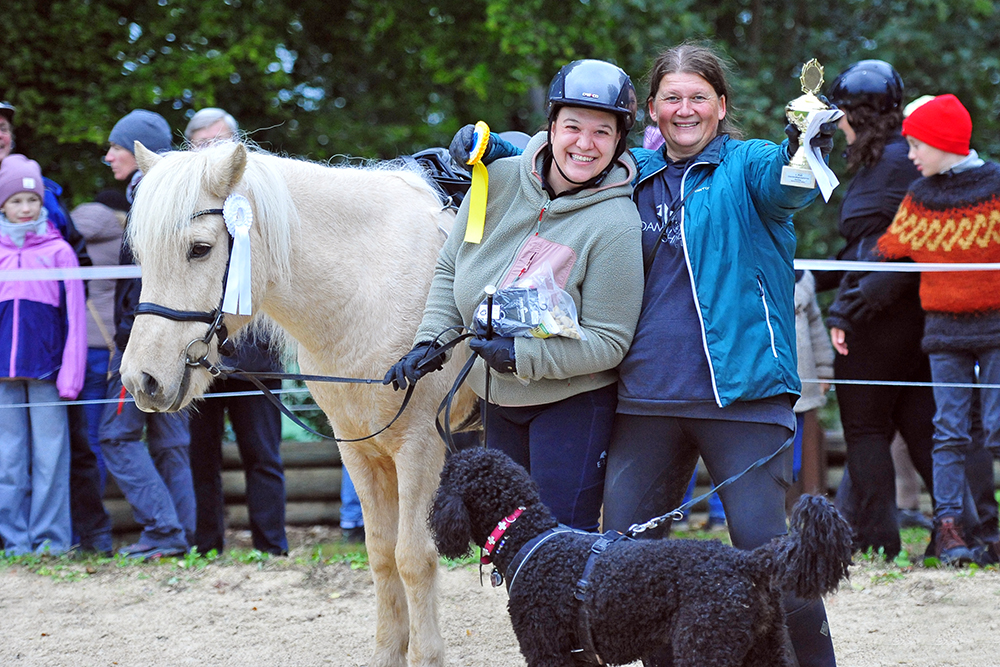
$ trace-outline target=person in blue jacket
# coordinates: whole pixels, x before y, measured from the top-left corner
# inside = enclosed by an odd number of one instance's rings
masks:
[[[788,141],[743,140],[727,112],[729,93],[724,60],[709,47],[683,43],[659,55],[652,71],[647,111],[666,140],[661,150],[631,149],[640,169],[634,199],[642,220],[646,278],[641,313],[634,340],[620,367],[619,399],[608,457],[604,504],[604,528],[622,531],[679,506],[700,454],[714,481],[721,482],[776,452],[795,432],[793,405],[801,390],[796,361],[793,261],[796,241],[791,215],[814,200],[817,191],[780,185],[781,172],[798,146],[798,130],[787,126]],[[751,550],[786,532],[785,493],[791,481],[792,449],[720,490],[734,546]],[[832,666],[836,663],[824,604],[785,596],[786,622],[800,667]],[[828,155],[836,128],[831,122],[811,142]],[[654,655],[643,659],[648,666],[671,665],[670,656]],[[489,160],[511,150],[498,142],[489,148]],[[454,141],[458,150],[469,133],[464,127]]]

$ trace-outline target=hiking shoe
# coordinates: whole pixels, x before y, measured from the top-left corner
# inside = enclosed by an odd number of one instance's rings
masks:
[[[143,560],[177,556],[181,556],[185,553],[185,549],[163,547],[155,545],[146,544],[141,542],[121,547],[117,553],[129,559]]]
[[[897,512],[898,523],[900,528],[921,528],[932,531],[934,527],[932,521],[920,511],[916,509],[905,509],[899,508]]]
[[[959,528],[955,523],[955,517],[946,517],[941,519],[938,530],[936,555],[941,562],[947,565],[961,566],[968,563],[975,562],[976,558],[973,552],[962,537]]]

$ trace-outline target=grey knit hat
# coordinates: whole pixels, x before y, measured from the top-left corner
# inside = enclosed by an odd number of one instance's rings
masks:
[[[156,153],[162,153],[171,149],[171,131],[165,119],[157,113],[141,109],[137,109],[132,111],[117,122],[109,135],[109,142],[121,146],[134,154],[134,142],[139,141],[148,149]]]

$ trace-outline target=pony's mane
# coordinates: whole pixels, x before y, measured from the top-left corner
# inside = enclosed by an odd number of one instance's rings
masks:
[[[200,151],[173,152],[165,154],[142,180],[137,188],[126,235],[140,265],[146,258],[165,257],[175,252],[183,231],[187,228],[213,173],[232,152],[232,144],[219,144]],[[248,149],[246,166],[242,178],[232,192],[244,195],[250,200],[255,212],[253,225],[263,238],[262,247],[254,250],[266,252],[264,260],[277,277],[286,277],[290,272],[290,250],[291,228],[299,223],[298,214],[284,176],[279,168],[280,159],[263,151]]]

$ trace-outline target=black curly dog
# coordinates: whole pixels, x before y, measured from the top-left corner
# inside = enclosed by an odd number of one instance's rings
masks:
[[[430,515],[430,526],[440,555],[457,558],[470,552],[470,541],[482,546],[501,521],[523,506],[523,512],[507,527],[492,554],[492,563],[507,580],[509,589],[508,611],[522,652],[529,667],[567,667],[578,663],[581,646],[589,646],[604,664],[618,665],[630,663],[664,648],[672,651],[674,667],[770,667],[791,665],[781,600],[784,589],[808,599],[832,592],[847,575],[851,559],[851,529],[827,500],[816,496],[803,496],[792,513],[790,533],[752,551],[742,551],[715,541],[618,539],[593,561],[583,596],[579,584],[598,534],[576,532],[546,533],[558,525],[526,471],[501,452],[477,448],[462,451],[446,461]],[[590,644],[581,639],[581,613],[586,616]],[[525,559],[525,553],[536,545],[528,543],[545,532],[543,543]]]

